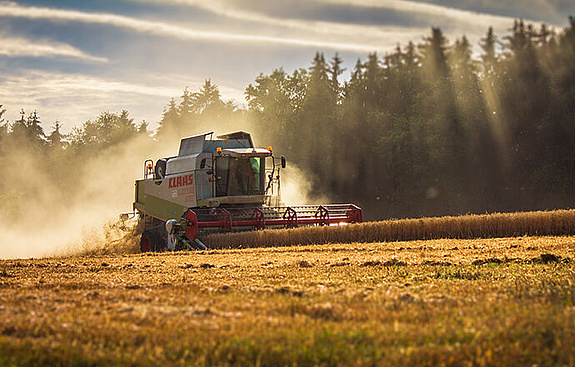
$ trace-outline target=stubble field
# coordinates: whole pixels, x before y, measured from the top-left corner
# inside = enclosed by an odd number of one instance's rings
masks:
[[[0,365],[252,365],[263,366],[292,365],[454,365],[575,365],[575,236],[535,237],[338,244],[151,254],[97,255],[78,257],[0,261]]]

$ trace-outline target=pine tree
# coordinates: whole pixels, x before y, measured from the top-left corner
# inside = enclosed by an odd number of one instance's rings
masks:
[[[432,27],[432,35],[425,39],[426,43],[420,47],[423,57],[423,66],[426,77],[430,80],[435,81],[442,81],[448,79],[450,76],[450,71],[446,53],[448,45],[447,39],[444,36],[440,28]]]
[[[161,136],[169,132],[178,131],[182,124],[182,119],[181,114],[182,108],[182,104],[180,104],[180,109],[176,104],[176,100],[172,97],[167,107],[164,108],[162,118],[159,124],[158,135]],[[185,110],[188,117],[190,109],[186,107]],[[184,91],[184,95],[188,95],[187,88]],[[187,102],[186,106],[188,106]],[[191,109],[191,103],[190,106]]]
[[[336,97],[336,101],[338,104],[341,103],[341,99],[343,98],[342,92],[342,88],[340,84],[339,78],[343,73],[346,69],[341,67],[343,61],[336,52],[330,62],[330,66],[328,70],[328,73],[330,77],[330,85]]]
[[[308,88],[306,95],[305,106],[307,113],[313,113],[318,115],[327,116],[332,114],[337,102],[336,92],[333,88],[333,77],[330,79],[329,72],[330,74],[329,68],[322,53],[317,53],[310,68],[310,78]]]
[[[197,113],[193,94],[188,90],[186,86],[181,97],[182,101],[181,101],[178,109],[177,110],[177,115],[183,120],[188,120],[196,113]],[[170,112],[176,110],[171,107],[173,103],[175,106],[175,101],[173,98],[170,102],[169,110]]]
[[[3,108],[2,109],[3,105],[1,103],[0,106],[0,125],[3,125],[5,121],[3,117],[2,117],[7,110]]]
[[[64,135],[60,133],[60,129],[62,125],[57,120],[54,125],[53,130],[47,138],[47,139],[49,143],[52,148],[58,150],[62,148],[63,144],[63,139]]]
[[[137,130],[139,134],[148,135],[149,135],[148,126],[149,128],[149,123],[144,120],[138,125]]]
[[[212,83],[211,79],[206,79],[203,84],[200,88],[199,92],[193,93],[193,103],[192,103],[194,112],[199,113],[199,114],[203,113],[206,109],[216,107],[216,108],[221,107],[225,104],[223,102],[221,99],[221,95],[219,89],[216,85]]]
[[[300,151],[302,161],[318,181],[327,180],[325,170],[326,166],[322,160],[317,160],[316,153],[318,149],[323,152],[325,161],[330,162],[333,140],[330,135],[336,127],[334,126],[335,110],[337,102],[337,97],[331,86],[329,74],[329,69],[323,54],[318,52],[315,56],[312,65],[309,69],[309,81],[306,92],[303,109],[297,128],[298,134],[306,137],[307,143],[304,148]],[[318,192],[327,188],[321,188],[318,184],[317,188]]]
[[[41,128],[41,123],[36,110],[29,115],[27,122],[28,133],[30,138],[34,141],[41,143],[45,143],[46,137],[42,127]]]
[[[12,138],[19,141],[25,141],[28,137],[27,122],[25,118],[25,111],[22,109],[20,112],[20,119],[15,121],[14,122],[10,127],[11,133]]]
[[[134,123],[134,119],[129,116],[129,112],[126,110],[122,110],[119,114],[115,114],[114,125],[114,132],[112,140],[113,143],[120,143],[124,141],[128,140],[136,135],[138,131],[138,129]]]
[[[0,141],[2,141],[7,136],[8,132],[8,127],[5,123],[5,121],[3,117],[2,117],[7,110],[2,108],[4,106],[0,104]]]

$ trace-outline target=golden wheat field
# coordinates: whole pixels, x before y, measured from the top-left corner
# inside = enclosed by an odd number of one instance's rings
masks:
[[[531,366],[575,366],[575,236],[526,237],[512,238],[476,239],[447,239],[212,250],[197,252],[98,255],[26,260],[0,260],[0,365],[91,365],[304,366],[398,366],[493,366],[508,365]]]
[[[575,210],[565,210],[543,211],[509,213],[495,213],[489,214],[401,219],[367,222],[345,226],[305,227],[283,230],[270,230],[224,234],[214,234],[202,238],[209,248],[258,247],[335,243],[366,243],[375,242],[449,238],[484,238],[551,235],[568,235],[575,234]]]

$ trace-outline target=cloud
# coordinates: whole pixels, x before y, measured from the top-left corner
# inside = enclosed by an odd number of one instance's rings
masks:
[[[414,1],[402,0],[400,1],[394,0],[321,0],[320,1],[327,4],[352,4],[358,7],[380,8],[405,12],[409,12],[413,15],[422,15],[426,17],[442,17],[449,18],[455,21],[470,23],[487,27],[489,26],[508,25],[511,18],[507,17],[481,13],[472,11],[462,10],[456,8],[445,6],[429,4]]]
[[[29,112],[37,109],[43,122],[48,125],[57,120],[65,123],[65,127],[69,128],[82,122],[95,117],[104,110],[114,112],[124,109],[131,111],[138,110],[138,116],[132,116],[138,121],[144,119],[150,121],[151,116],[158,116],[161,112],[163,107],[171,97],[181,94],[179,87],[151,86],[142,84],[118,81],[113,81],[85,75],[65,74],[33,70],[24,70],[15,75],[11,74],[0,75],[0,101],[8,110],[4,118],[9,121],[13,121],[19,117],[18,113],[22,108]]]
[[[235,19],[272,25],[277,26],[307,30],[315,29],[321,32],[348,31],[364,31],[375,27],[358,24],[347,26],[343,24],[334,24],[338,21],[317,21],[309,20],[309,16],[305,20],[297,18],[294,14],[330,14],[334,15],[334,6],[340,6],[339,11],[348,14],[363,8],[392,11],[405,14],[410,17],[415,18],[428,19],[427,23],[433,23],[434,19],[440,19],[476,25],[486,28],[490,26],[503,26],[508,27],[514,18],[510,17],[459,9],[455,7],[430,4],[415,1],[399,0],[318,0],[313,2],[301,1],[292,1],[291,7],[286,9],[286,2],[271,2],[260,0],[245,1],[229,0],[213,0],[208,2],[200,0],[131,0],[138,2],[162,4],[168,3],[195,7],[222,16]],[[397,25],[396,30],[406,30],[410,27]],[[382,24],[387,20],[382,18],[382,23],[377,25],[384,28],[390,24]],[[292,8],[297,8],[298,12],[294,12]],[[337,26],[342,26],[338,30]]]
[[[523,0],[510,1],[490,0],[419,0],[422,2],[435,4],[460,9],[465,9],[481,13],[494,14],[516,18],[531,19],[534,21],[540,21],[559,26],[567,26],[568,14],[575,14],[575,2],[572,0],[531,0],[527,3]]]
[[[411,41],[418,42],[428,33],[431,26],[439,26],[448,37],[459,37],[466,34],[472,43],[477,43],[491,25],[497,33],[505,33],[512,25],[515,18],[459,9],[453,7],[403,0],[321,0],[313,1],[293,0],[287,6],[285,2],[272,2],[261,0],[213,0],[208,2],[199,0],[129,0],[134,2],[161,5],[167,4],[206,11],[229,20],[242,22],[244,28],[265,27],[273,32],[296,35],[301,39],[339,40],[326,47],[342,51],[370,52],[377,51],[387,52],[398,44],[405,44]],[[354,44],[358,47],[343,48],[342,44]],[[322,43],[311,41],[312,44],[320,45]]]
[[[180,96],[185,86],[180,84],[183,79],[190,81],[189,76],[175,75],[147,76],[146,83],[112,80],[87,75],[67,74],[35,70],[24,70],[15,75],[11,74],[0,75],[0,103],[8,110],[3,117],[8,121],[14,121],[20,117],[19,112],[22,108],[28,113],[37,109],[45,129],[57,120],[63,123],[65,130],[94,118],[103,111],[118,112],[123,109],[138,113],[130,115],[136,121],[147,120],[154,127],[163,109],[171,98]],[[219,87],[223,95],[239,100],[243,99],[243,91],[223,85]],[[203,79],[197,78],[191,81],[190,90],[196,90],[202,85]]]
[[[4,34],[0,34],[2,41],[0,44],[0,55],[8,57],[66,57],[78,59],[85,61],[101,63],[106,63],[109,61],[106,58],[98,57],[87,54],[69,45],[56,42],[42,41],[34,41],[23,38],[9,36]]]
[[[381,37],[388,37],[392,34],[401,35],[419,33],[423,29],[419,27],[397,26],[382,24],[373,25],[355,24],[349,24],[333,21],[326,21],[303,19],[298,19],[294,17],[285,16],[286,11],[286,7],[285,3],[281,3],[281,8],[273,8],[274,5],[266,4],[263,8],[270,10],[281,15],[278,16],[271,15],[260,11],[249,10],[245,6],[247,2],[240,2],[239,6],[232,1],[212,0],[213,1],[190,0],[132,0],[130,1],[159,4],[164,4],[168,3],[201,9],[226,18],[252,23],[262,24],[276,28],[283,28],[300,31],[310,32],[324,36],[339,37],[343,36],[348,39],[362,37],[359,39],[366,39]],[[301,3],[302,7],[305,7],[305,3]],[[253,4],[250,8],[256,7]]]
[[[182,40],[189,40],[212,41],[236,44],[240,43],[269,44],[281,46],[289,46],[328,49],[343,51],[370,52],[374,50],[373,43],[359,42],[353,42],[325,41],[311,38],[295,38],[247,33],[239,33],[232,30],[228,32],[223,31],[210,31],[203,29],[197,29],[155,21],[145,20],[108,13],[90,13],[73,10],[67,10],[39,7],[24,7],[12,2],[0,2],[0,17],[7,17],[31,19],[43,19],[53,21],[76,22],[109,25],[138,32],[162,36],[166,36]],[[320,30],[323,25],[319,23],[313,27]]]
[[[440,27],[449,37],[459,37],[466,34],[472,42],[478,42],[479,38],[484,35],[489,27],[493,27],[496,33],[505,33],[510,29],[516,17],[487,13],[478,11],[466,10],[455,7],[439,5],[407,0],[317,0],[325,4],[331,6],[349,4],[357,8],[363,8],[375,12],[379,10],[386,12],[395,12],[398,14],[403,14],[413,21],[417,21],[427,24],[428,30],[430,26]],[[525,19],[529,22],[536,22],[532,20]]]

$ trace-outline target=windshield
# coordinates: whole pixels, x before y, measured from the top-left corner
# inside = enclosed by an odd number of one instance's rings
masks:
[[[216,196],[260,195],[262,195],[264,190],[264,181],[265,177],[264,172],[263,161],[261,157],[238,158],[221,157],[217,159],[217,172],[218,180],[216,186]]]

